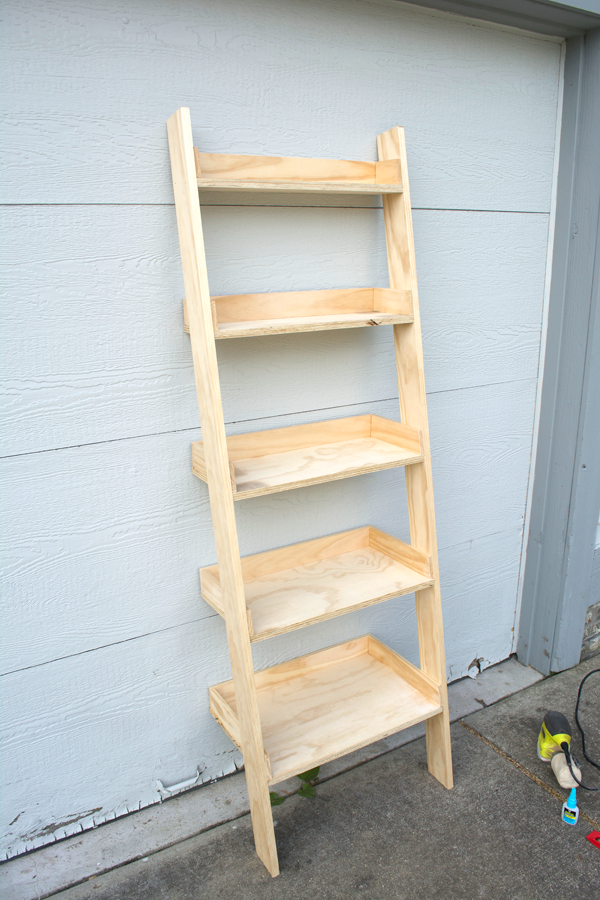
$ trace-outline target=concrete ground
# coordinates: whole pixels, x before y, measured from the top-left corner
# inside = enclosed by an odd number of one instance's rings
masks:
[[[552,708],[565,712],[573,724],[577,690],[583,675],[600,665],[598,656],[568,671],[539,682],[506,699],[466,716],[452,726],[455,788],[448,792],[427,773],[425,739],[418,739],[318,784],[314,801],[293,796],[274,810],[281,875],[272,880],[254,853],[251,823],[246,815],[52,895],[64,900],[261,900],[344,900],[355,896],[371,900],[533,900],[598,899],[600,895],[600,851],[585,839],[589,832],[600,829],[600,795],[579,790],[580,821],[574,828],[560,822],[561,803],[567,793],[559,788],[549,765],[538,762],[534,746],[544,713]],[[590,757],[600,762],[600,673],[586,681],[580,712]],[[600,785],[600,771],[584,764],[584,780]],[[578,731],[573,740],[574,753],[582,760]]]

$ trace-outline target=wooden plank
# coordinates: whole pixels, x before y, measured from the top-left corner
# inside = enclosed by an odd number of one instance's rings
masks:
[[[218,574],[218,566],[213,566],[200,569],[201,587],[201,594],[204,600],[221,616],[225,619],[225,613],[222,596],[222,590]]]
[[[413,311],[412,302],[412,293],[410,290],[398,291],[390,289],[374,288],[374,310],[380,312],[405,315],[412,320]]]
[[[395,655],[389,649],[383,663],[370,652],[372,638],[365,636],[256,673],[255,677],[265,746],[270,759],[273,783],[350,752],[427,718],[439,715],[440,705],[430,700],[399,676],[390,664]],[[231,682],[217,686],[219,693],[231,706],[234,714],[237,706],[232,686]],[[405,668],[414,682],[413,666]],[[394,661],[394,666],[402,667],[402,663]]]
[[[241,561],[243,577],[245,583],[252,581],[265,575],[269,575],[289,568],[324,559],[331,555],[335,555],[343,553],[369,545],[369,526],[335,534],[244,557]],[[201,570],[201,572],[209,572],[218,580],[218,566],[212,566]]]
[[[326,558],[318,563],[305,564],[270,576],[264,576],[246,585],[246,601],[252,616],[253,628],[253,640],[261,640],[319,622],[399,596],[410,593],[431,583],[430,579],[370,547]]]
[[[320,483],[419,462],[423,459],[419,434],[415,429],[377,416],[364,415],[286,428],[238,435],[227,438],[227,446],[235,481],[235,500]],[[192,472],[205,481],[207,467],[204,463],[200,441],[192,443]],[[370,435],[373,426],[380,437]]]
[[[376,162],[368,161],[353,161],[291,157],[241,155],[222,153],[201,153],[198,149],[194,148],[197,179],[207,178],[227,180],[270,181],[353,182],[374,184],[376,179]],[[385,171],[393,175],[393,166]],[[397,176],[396,183],[400,183]]]
[[[191,446],[192,448],[192,470],[195,475],[207,483],[208,479],[204,446],[203,442],[193,442]]]
[[[398,324],[412,321],[411,304],[405,293],[384,289],[365,288],[314,291],[280,292],[216,296],[211,298],[216,339],[326,330],[341,328],[366,327],[384,324]],[[186,301],[184,297],[184,330],[188,332]],[[374,307],[375,294],[381,307]]]
[[[265,454],[304,449],[311,446],[370,437],[371,415],[363,415],[339,419],[329,420],[308,424],[248,433],[227,437],[227,444],[229,459],[234,462],[238,460],[264,456]]]
[[[375,182],[378,184],[401,184],[400,160],[381,160],[375,163]]]
[[[440,690],[440,685],[407,660],[390,650],[386,645],[369,635],[369,654],[391,669],[408,684],[425,697],[437,707],[441,707],[442,702]]]
[[[277,157],[210,153],[201,153],[194,147],[197,180],[199,187],[215,189],[255,189],[289,191],[330,191],[381,193],[388,190],[401,191],[402,187],[399,178],[399,162],[388,161],[384,163],[289,157]]]
[[[370,546],[391,557],[420,573],[427,578],[433,578],[432,559],[404,542],[392,537],[376,528],[369,526],[369,540]]]
[[[280,634],[417,590],[432,582],[431,572],[425,571],[427,560],[402,542],[368,527],[350,531],[256,555],[242,560],[246,600],[253,627],[250,639],[257,641]],[[200,570],[203,597],[218,611],[220,606],[218,565]],[[379,546],[375,546],[372,539],[375,534],[380,536]],[[384,544],[393,549],[391,554],[381,549]],[[408,562],[413,558],[417,559],[417,569]]]
[[[218,324],[277,318],[304,317],[355,313],[368,313],[373,311],[374,288],[346,289],[263,293],[217,296],[212,298],[216,304]]]
[[[239,704],[238,713],[256,848],[260,858],[274,877],[279,872],[268,786],[268,776],[253,678],[253,669],[233,503],[215,345],[200,212],[195,181],[196,177],[189,108],[180,108],[167,123],[175,201],[195,374],[211,505],[233,679]]]
[[[404,132],[402,128],[393,128],[378,137],[379,160],[399,158],[405,191],[400,197],[383,197],[383,203],[390,285],[394,290],[411,290],[414,322],[406,326],[394,326],[394,335],[401,416],[403,422],[409,423],[421,432],[425,460],[421,464],[406,469],[406,482],[412,546],[432,559],[435,584],[416,593],[416,601],[421,670],[440,685],[443,711],[426,725],[428,761],[429,771],[449,789],[453,784],[442,618],[429,439],[416,267]]]
[[[312,446],[303,449],[271,454],[260,457],[238,460],[234,463],[236,492],[233,499],[239,500],[333,481],[400,466],[409,466],[422,461],[422,454],[373,438],[364,438]]]
[[[198,188],[216,191],[259,191],[328,193],[361,194],[375,194],[402,193],[402,185],[391,185],[344,182],[307,182],[261,181],[257,182],[215,179],[208,178],[206,179],[198,179]]]
[[[215,339],[222,339],[305,332],[314,332],[338,329],[358,328],[406,323],[413,320],[410,316],[371,312],[367,313],[339,314],[327,316],[304,317],[262,320],[258,320],[249,325],[245,323],[228,323],[221,326],[215,335]]]
[[[219,686],[209,688],[209,709],[211,714],[216,719],[227,734],[237,747],[242,748],[242,743],[239,720],[237,713],[234,713],[230,704],[224,699],[219,690]]]
[[[419,455],[423,455],[423,442],[421,432],[409,425],[401,423],[376,415],[371,415],[371,436],[383,441],[401,445],[406,447]]]

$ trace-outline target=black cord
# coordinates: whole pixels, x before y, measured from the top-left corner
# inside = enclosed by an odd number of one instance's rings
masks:
[[[591,759],[586,752],[585,743],[585,736],[579,720],[579,706],[582,689],[585,682],[591,675],[600,672],[600,668],[598,669],[592,670],[585,676],[581,682],[578,693],[575,710],[575,720],[581,734],[582,744],[582,748],[585,759],[596,768],[600,770],[600,765]]]
[[[600,668],[591,671],[585,675],[580,684],[575,709],[575,717],[577,725],[581,734],[583,754],[588,762],[598,769],[600,769],[600,765],[591,759],[588,755],[585,748],[585,736],[579,720],[578,712],[582,689],[585,682],[591,675],[600,672]],[[586,790],[593,791],[600,791],[600,786],[592,787],[585,784],[576,777],[573,771],[572,764],[573,760],[571,756],[568,744],[565,741],[561,746],[564,752],[570,773],[575,782],[581,787]]]

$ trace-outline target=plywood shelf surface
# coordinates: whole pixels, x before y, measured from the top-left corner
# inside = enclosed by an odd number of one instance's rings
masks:
[[[361,161],[207,153],[202,153],[194,147],[197,182],[199,188],[215,190],[265,190],[291,192],[330,192],[380,194],[401,193],[403,189],[400,179],[399,159],[380,161]]]
[[[439,684],[370,635],[361,637],[256,673],[255,680],[264,747],[269,761],[269,780],[272,784],[346,754],[439,713],[442,709]],[[235,743],[239,743],[240,735],[235,695],[232,681],[210,687],[210,710]]]
[[[405,543],[370,526],[361,528],[247,557],[241,560],[250,635],[251,641],[258,641],[433,585],[432,563],[431,559]],[[200,569],[202,597],[221,615],[225,616],[218,565]]]
[[[420,433],[417,429],[374,415],[364,415],[306,425],[240,435],[227,438],[231,483],[234,500],[244,499],[420,462],[424,460]],[[203,443],[195,441],[192,445],[192,472],[204,481],[208,479]]]
[[[215,296],[210,298],[215,339],[220,339],[349,328],[413,323],[412,292],[378,288],[345,289]],[[189,332],[187,317],[187,304],[184,298],[184,329]]]

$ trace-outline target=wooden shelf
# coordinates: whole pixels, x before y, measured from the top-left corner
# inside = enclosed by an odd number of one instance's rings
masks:
[[[211,296],[211,305],[215,339],[219,339],[348,328],[410,323],[414,321],[412,305],[412,292],[378,288],[348,289]],[[187,305],[184,298],[184,328],[189,333],[187,318]]]
[[[234,500],[244,499],[415,463],[423,462],[422,436],[417,429],[374,415],[365,415],[304,425],[227,437],[231,484]],[[208,481],[203,442],[193,442],[192,447],[192,472],[204,481]]]
[[[241,562],[250,636],[251,641],[258,641],[430,586],[434,583],[431,559],[403,542],[370,526],[361,528],[242,558]],[[225,617],[219,569],[216,565],[200,569],[202,596],[221,616]]]
[[[401,193],[403,189],[400,179],[400,165],[397,159],[376,162],[225,154],[201,153],[194,147],[197,182],[199,188],[215,190],[265,190],[291,192],[330,192],[380,194]]]
[[[440,688],[437,683],[370,635],[361,637],[259,672],[254,675],[264,746],[268,759],[269,784],[273,784],[353,751],[442,712]],[[229,681],[210,688],[210,711],[235,743],[240,746],[240,732],[233,682]]]

